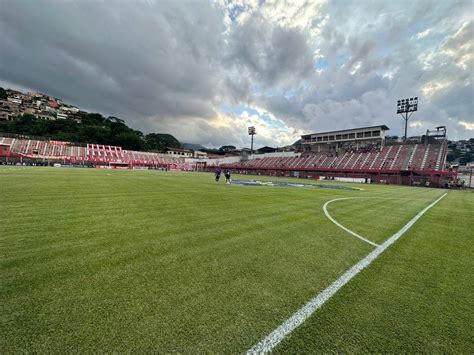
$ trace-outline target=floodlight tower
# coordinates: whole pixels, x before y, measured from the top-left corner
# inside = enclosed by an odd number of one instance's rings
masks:
[[[408,121],[411,116],[412,116],[413,112],[417,111],[418,103],[418,97],[413,97],[411,98],[401,99],[397,101],[397,114],[401,115],[405,122],[405,131],[404,140],[406,143],[407,137],[407,131]]]
[[[253,155],[253,138],[256,133],[255,127],[253,126],[249,127],[248,128],[248,133],[251,137],[251,155]]]

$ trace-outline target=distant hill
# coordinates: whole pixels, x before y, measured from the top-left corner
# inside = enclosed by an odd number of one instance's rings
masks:
[[[128,126],[124,120],[113,116],[105,117],[98,113],[90,113],[82,111],[77,107],[65,104],[62,100],[40,93],[24,93],[10,89],[6,90],[0,87],[0,99],[5,100],[13,99],[4,106],[0,107],[0,111],[10,113],[15,112],[17,116],[7,121],[0,121],[0,132],[44,139],[60,140],[78,144],[88,144],[86,143],[120,146],[125,149],[147,151],[165,151],[169,148],[180,148],[181,144],[176,138],[169,134],[163,133],[156,133],[144,134]],[[8,110],[4,111],[6,106]]]
[[[180,148],[181,146],[180,142],[173,136],[169,134],[163,133],[151,133],[144,136],[144,147],[146,150],[159,151],[165,151],[169,148]]]
[[[181,145],[183,148],[197,151],[200,150],[204,150],[207,148],[199,144],[189,143],[181,143]]]

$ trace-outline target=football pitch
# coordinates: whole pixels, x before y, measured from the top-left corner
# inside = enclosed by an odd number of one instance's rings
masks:
[[[215,184],[212,174],[116,170],[0,167],[0,352],[120,352],[243,353],[255,348],[305,305],[330,287],[354,266],[383,245],[427,207],[432,206],[366,267],[355,274],[297,327],[279,339],[270,350],[279,353],[377,352],[474,353],[474,194],[470,192],[395,186],[338,184],[363,189],[308,188]],[[235,179],[303,182],[299,180],[233,175]]]

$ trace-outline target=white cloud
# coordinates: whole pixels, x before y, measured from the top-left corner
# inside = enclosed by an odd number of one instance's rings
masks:
[[[462,126],[467,130],[474,131],[474,122],[463,121],[459,121],[458,124]]]
[[[457,32],[448,38],[442,48],[442,52],[454,60],[459,67],[464,70],[472,69],[474,62],[474,36],[473,38],[474,26],[472,19],[471,21],[465,21],[460,27]]]
[[[429,35],[433,32],[433,29],[431,28],[426,29],[425,31],[417,33],[415,37],[417,39],[421,39]]]
[[[452,82],[447,80],[443,81],[434,80],[425,84],[425,85],[421,87],[421,90],[424,96],[428,99],[432,96],[440,92],[440,91],[444,91],[450,88],[453,84]]]
[[[320,10],[327,2],[326,0],[307,1],[301,0],[269,0],[271,1],[266,1],[262,7],[263,16],[271,21],[279,24],[283,26],[303,28],[312,27],[313,20],[318,17]]]
[[[244,132],[245,132],[248,126],[255,126],[258,138],[262,143],[270,145],[288,145],[299,139],[299,135],[294,133],[295,130],[283,124],[276,127],[262,119],[262,117],[256,114],[250,114],[246,111],[244,111],[237,117],[233,117],[227,116],[226,119],[229,124],[237,126]]]
[[[363,62],[359,61],[353,64],[351,68],[350,75],[352,75],[356,74],[358,70],[359,70],[362,65],[362,63]]]
[[[409,127],[414,128],[419,128],[423,127],[423,123],[419,121],[413,121],[409,123]]]
[[[307,28],[318,28],[322,24],[314,23],[315,19],[324,21],[324,17],[320,18],[321,8],[327,4],[327,0],[268,0],[263,2],[256,0],[236,0],[234,1],[218,1],[217,3],[224,9],[227,19],[234,17],[237,24],[242,25],[253,15],[261,16],[266,21],[285,27],[302,29]]]

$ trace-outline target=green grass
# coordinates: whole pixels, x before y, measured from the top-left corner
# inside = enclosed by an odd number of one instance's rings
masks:
[[[403,226],[419,211],[442,194],[442,190],[388,186],[363,185],[364,191],[237,186],[214,183],[211,174],[35,168],[0,168],[0,352],[39,351],[89,351],[244,352],[371,251],[373,247],[349,235],[328,220],[321,211],[325,201],[340,197],[363,197],[358,199],[335,202],[328,207],[332,216],[347,227],[376,242],[380,243]],[[366,270],[362,272],[280,345],[278,352],[354,352],[379,351],[472,352],[473,253],[474,194],[465,192],[452,192]]]
[[[474,222],[474,194],[453,191],[436,207],[422,217],[420,221],[366,270],[344,288],[325,306],[282,343],[278,350],[282,353],[294,352],[303,349],[319,352],[363,353],[367,352],[414,353],[474,353],[474,278],[472,273],[474,256],[473,240]]]

